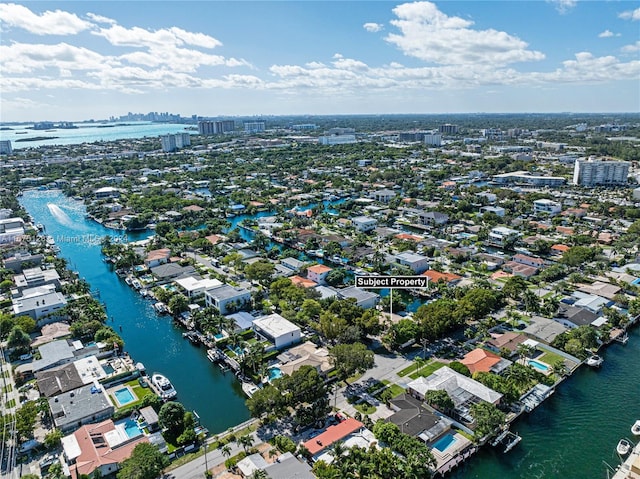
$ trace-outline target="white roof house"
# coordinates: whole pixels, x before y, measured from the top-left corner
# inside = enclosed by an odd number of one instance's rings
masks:
[[[414,273],[419,274],[429,269],[429,258],[425,256],[415,253],[406,251],[395,255],[395,261],[396,263],[407,267],[411,269]]]
[[[188,277],[180,278],[174,281],[178,285],[184,290],[189,298],[192,298],[198,296],[203,295],[206,290],[221,286],[223,283],[215,278],[199,279],[189,275]]]
[[[437,370],[428,377],[421,377],[409,383],[407,387],[411,394],[423,400],[427,392],[433,390],[445,390],[449,395],[453,401],[456,407],[474,398],[488,402],[492,404],[498,404],[503,395],[468,377],[461,374],[446,366]]]
[[[44,316],[54,312],[66,306],[67,302],[63,294],[59,292],[55,291],[55,286],[51,285],[47,285],[34,288],[24,289],[22,296],[12,299],[13,313],[17,316],[29,316],[37,321]]]
[[[279,349],[292,344],[299,342],[301,337],[301,332],[300,328],[277,313],[275,313],[258,318],[253,321],[254,329],[275,343],[275,347]]]

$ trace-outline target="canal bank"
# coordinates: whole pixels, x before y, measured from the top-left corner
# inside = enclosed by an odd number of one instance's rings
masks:
[[[530,414],[523,416],[510,428],[524,439],[507,454],[503,454],[501,449],[484,448],[449,477],[456,479],[486,479],[490,478],[511,479],[593,479],[606,478],[607,467],[603,461],[614,467],[621,462],[615,451],[618,441],[624,437],[634,440],[630,430],[631,426],[640,416],[640,369],[637,364],[640,357],[640,329],[636,325],[629,333],[629,341],[625,346],[615,342],[601,351],[605,361],[600,369],[593,369],[583,366],[559,386],[554,394]]]
[[[85,212],[83,203],[67,198],[61,191],[26,191],[20,199],[22,205],[37,223],[43,224],[47,235],[52,236],[60,250],[59,255],[67,260],[70,268],[75,271],[90,284],[92,291],[100,292],[99,300],[105,304],[109,319],[108,323],[120,334],[125,342],[125,349],[134,360],[144,363],[149,373],[157,371],[167,376],[172,382],[178,392],[178,398],[188,410],[195,410],[201,418],[202,424],[213,433],[220,432],[247,419],[249,414],[244,403],[245,399],[239,384],[232,374],[224,374],[207,359],[204,349],[198,348],[182,337],[182,331],[174,326],[170,318],[158,316],[149,302],[136,293],[103,262],[98,238],[108,235],[114,236],[119,234],[83,217]],[[130,236],[129,240],[142,239],[144,235]]]

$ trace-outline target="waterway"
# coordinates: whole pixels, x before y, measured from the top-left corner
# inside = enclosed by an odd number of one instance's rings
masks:
[[[67,260],[70,267],[91,285],[92,291],[99,290],[101,300],[106,306],[109,319],[108,324],[118,331],[125,342],[125,349],[135,361],[142,362],[150,373],[157,371],[166,375],[172,382],[178,392],[178,399],[189,410],[195,410],[201,418],[202,424],[213,433],[220,432],[249,418],[249,414],[244,402],[245,398],[234,376],[229,373],[224,374],[206,358],[206,350],[198,348],[182,337],[182,331],[174,325],[169,317],[156,315],[149,301],[144,299],[124,283],[102,259],[99,242],[102,237],[118,233],[84,218],[85,209],[82,203],[66,197],[59,191],[27,191],[20,199],[21,203],[37,223],[44,224],[47,234],[52,236],[61,250],[59,254]],[[129,237],[130,240],[142,239],[143,235]]]
[[[161,135],[185,132],[197,135],[197,131],[185,130],[186,124],[139,122],[103,123],[76,123],[77,128],[69,129],[54,128],[50,130],[36,130],[30,129],[34,125],[3,125],[13,130],[0,130],[0,140],[11,140],[13,150],[43,146],[66,145],[100,142],[107,142],[124,139],[140,139],[144,137],[157,137]],[[31,139],[37,137],[57,137],[49,139],[30,141],[17,141]]]
[[[603,351],[605,361],[600,369],[593,369],[583,366],[556,389],[556,393],[530,414],[522,417],[511,427],[512,431],[519,433],[523,439],[513,450],[506,454],[499,449],[485,448],[450,477],[454,479],[588,479],[606,478],[607,467],[603,461],[614,467],[621,462],[614,451],[618,441],[623,437],[634,440],[629,428],[640,416],[640,369],[637,364],[640,357],[640,328],[636,327],[630,332],[628,345],[613,343]]]
[[[631,438],[630,427],[640,416],[640,369],[637,364],[640,354],[640,327],[629,333],[628,345],[612,344],[603,353],[605,361],[600,369],[581,368],[557,388],[556,393],[530,414],[520,418],[510,429],[524,438],[508,455],[497,449],[485,448],[451,475],[452,479],[588,479],[606,478],[607,467],[603,461],[614,466],[620,462],[615,453],[615,446],[621,437]],[[232,375],[223,375],[205,358],[204,351],[194,347],[181,337],[181,331],[173,326],[169,318],[156,316],[149,304],[118,278],[103,261],[95,239],[114,232],[84,218],[84,206],[55,191],[28,191],[20,200],[35,221],[46,225],[47,233],[60,240],[61,255],[69,260],[70,266],[98,290],[117,331],[120,325],[126,349],[136,361],[142,361],[148,369],[165,373],[174,383],[185,406],[198,412],[204,424],[213,432],[219,432],[248,418],[242,394]],[[242,215],[232,219],[233,228],[244,219],[253,217]],[[251,240],[249,233],[244,239]]]

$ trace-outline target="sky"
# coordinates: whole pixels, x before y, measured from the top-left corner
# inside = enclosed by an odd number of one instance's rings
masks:
[[[0,4],[0,121],[76,121],[155,111],[204,116],[388,114],[563,112],[640,112],[640,1],[545,0],[529,1],[312,1],[38,1]]]

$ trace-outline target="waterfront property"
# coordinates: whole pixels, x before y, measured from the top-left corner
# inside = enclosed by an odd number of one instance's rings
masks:
[[[57,428],[64,432],[71,431],[84,424],[91,423],[110,418],[114,412],[114,408],[106,392],[102,386],[97,384],[86,385],[57,395],[48,399],[49,405],[54,422]]]

